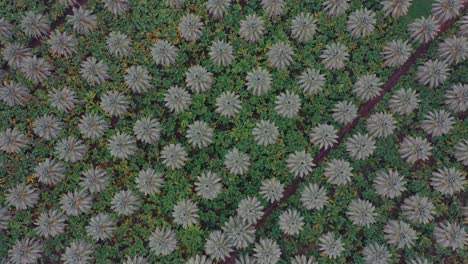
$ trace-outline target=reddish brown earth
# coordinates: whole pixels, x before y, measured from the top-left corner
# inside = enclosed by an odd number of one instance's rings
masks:
[[[453,19],[445,21],[440,27],[438,34],[432,40],[427,43],[421,44],[418,48],[402,66],[396,70],[382,87],[382,90],[378,96],[364,104],[360,105],[358,116],[350,123],[341,129],[338,134],[338,142],[328,149],[320,151],[313,161],[317,166],[328,157],[331,152],[341,143],[346,135],[351,132],[361,119],[367,117],[370,113],[386,94],[390,91],[418,60],[423,55],[427,52],[431,44],[452,26],[458,19],[458,17]],[[285,190],[283,193],[283,197],[277,202],[272,203],[264,212],[262,217],[255,226],[256,230],[261,229],[269,217],[281,203],[286,202],[290,197],[296,193],[300,185],[305,179],[298,176]],[[227,264],[234,263],[239,252],[235,251],[223,262]],[[468,7],[468,1],[465,1],[464,5],[461,10],[462,14]]]
[[[433,40],[420,46],[412,55],[400,68],[396,70],[388,80],[382,87],[381,93],[375,98],[360,106],[358,117],[352,122],[341,129],[338,134],[338,142],[328,149],[320,151],[314,159],[314,164],[319,164],[326,159],[329,155],[343,140],[346,135],[351,132],[360,120],[368,116],[375,107],[382,99],[399,81],[409,70],[424,53],[426,53],[432,42],[438,38],[452,26],[457,20],[457,18],[444,22],[440,27],[439,32]],[[255,226],[257,230],[263,227],[263,226],[270,216],[278,206],[278,205],[287,201],[290,197],[296,193],[300,185],[305,179],[298,177],[286,188],[280,201],[272,203],[264,212],[262,217]],[[50,32],[65,23],[66,16],[73,14],[72,7],[68,7],[64,15],[52,23]],[[29,47],[34,48],[39,47],[46,38],[37,39],[32,38]],[[229,258],[224,261],[224,263],[234,263],[239,252],[233,252]],[[80,6],[86,4],[88,0],[78,0],[78,4],[74,6]],[[462,9],[462,14],[468,7],[468,2],[466,0]],[[315,247],[313,244],[304,245],[304,250]],[[10,69],[6,63],[0,67],[4,70]],[[463,119],[467,116],[467,112],[460,114],[460,118]],[[118,121],[113,119],[114,127]],[[404,260],[400,259],[401,264]],[[241,1],[243,4],[245,1]]]
[[[79,0],[76,2],[78,3],[73,6],[68,6],[63,16],[59,17],[57,20],[52,23],[50,28],[49,33],[53,31],[58,27],[65,23],[67,19],[65,19],[67,15],[72,15],[73,13],[73,7],[76,7],[81,6],[87,3],[89,1],[87,0]],[[46,41],[47,37],[46,35],[39,39],[33,37],[29,43],[29,47],[32,48],[36,48],[40,46],[43,41]],[[8,71],[9,67],[5,61],[1,68],[6,71]]]

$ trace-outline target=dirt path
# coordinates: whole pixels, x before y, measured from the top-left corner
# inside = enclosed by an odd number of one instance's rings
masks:
[[[63,16],[59,17],[56,21],[52,22],[51,25],[49,32],[41,38],[39,39],[35,38],[31,38],[28,47],[32,49],[35,48],[39,47],[42,43],[42,42],[47,41],[49,34],[55,30],[57,28],[66,22],[66,16],[71,15],[73,15],[73,7],[76,7],[85,5],[88,1],[89,0],[78,0],[76,5],[71,6],[67,7],[65,12]],[[6,71],[10,69],[7,63],[5,62],[0,68]]]
[[[313,161],[317,166],[328,157],[331,152],[336,149],[338,145],[342,143],[345,136],[352,131],[361,119],[367,117],[374,108],[391,89],[398,83],[402,76],[404,76],[420,57],[426,53],[432,43],[437,39],[453,25],[457,21],[459,17],[446,21],[441,25],[438,33],[434,38],[434,39],[427,43],[421,44],[418,48],[401,67],[396,70],[382,87],[382,90],[378,96],[364,104],[360,105],[358,116],[350,123],[341,129],[338,134],[338,142],[328,149],[320,151]],[[255,226],[257,232],[263,226],[270,216],[276,209],[279,205],[287,201],[290,197],[296,193],[300,185],[305,179],[298,176],[285,190],[281,199],[277,202],[272,203],[264,212],[262,217]],[[240,252],[237,251],[232,253],[230,257],[225,260],[226,264],[234,263],[237,256]],[[461,10],[461,15],[468,7],[468,1],[465,2]]]

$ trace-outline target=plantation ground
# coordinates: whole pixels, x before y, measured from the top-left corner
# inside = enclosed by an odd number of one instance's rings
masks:
[[[22,71],[11,66],[3,59],[5,72],[4,81],[18,82],[28,88],[30,95],[26,104],[10,106],[0,101],[0,132],[15,127],[28,138],[29,144],[16,153],[0,152],[0,208],[12,216],[2,229],[3,217],[0,213],[0,257],[11,257],[11,250],[20,238],[33,238],[42,242],[43,248],[39,263],[61,263],[67,247],[74,241],[85,241],[92,246],[91,263],[122,263],[128,255],[146,257],[150,263],[183,263],[197,255],[206,255],[206,242],[212,232],[222,229],[225,222],[236,215],[239,202],[248,197],[256,197],[264,210],[272,204],[260,193],[266,180],[276,178],[285,188],[297,180],[286,163],[292,153],[303,151],[315,158],[320,152],[320,148],[311,143],[310,131],[319,124],[330,124],[338,130],[346,127],[333,117],[333,109],[338,102],[346,100],[358,106],[365,103],[352,90],[360,76],[375,74],[384,84],[398,67],[385,67],[382,50],[389,41],[398,39],[409,40],[413,53],[420,44],[410,40],[407,27],[418,17],[430,15],[433,1],[414,0],[407,16],[397,19],[385,16],[379,1],[352,1],[346,14],[330,19],[319,1],[286,0],[285,13],[273,19],[266,15],[259,1],[234,1],[222,19],[213,19],[206,11],[206,1],[188,1],[179,9],[170,7],[163,1],[130,1],[130,11],[120,15],[112,15],[102,1],[90,0],[82,5],[97,15],[98,27],[88,34],[77,34],[65,16],[74,12],[56,2],[31,1],[3,2],[0,16],[14,26],[14,40],[1,40],[2,52],[11,41],[33,47],[32,53],[54,65],[52,73],[43,83],[29,80]],[[342,136],[342,142],[303,179],[296,192],[273,208],[270,215],[257,224],[257,234],[245,249],[230,250],[231,260],[238,256],[255,255],[256,242],[267,238],[275,240],[281,252],[279,263],[290,263],[295,256],[303,254],[320,263],[366,263],[361,251],[372,242],[384,245],[390,255],[388,263],[406,263],[419,256],[436,263],[462,263],[467,261],[465,245],[455,250],[441,246],[434,237],[434,230],[441,222],[459,223],[466,231],[465,166],[454,156],[456,144],[467,138],[466,110],[456,113],[448,109],[445,103],[447,91],[455,84],[468,82],[468,65],[467,61],[451,66],[447,80],[434,89],[415,80],[419,66],[429,60],[439,59],[438,45],[445,39],[461,33],[458,21],[439,37],[400,80],[370,111],[370,115],[381,112],[391,113],[396,121],[394,133],[384,138],[375,138],[375,152],[363,161],[350,156],[345,144],[353,134],[368,134],[367,117],[358,119],[355,127]],[[65,194],[82,189],[83,172],[91,168],[102,168],[109,174],[109,186],[101,192],[92,194],[91,210],[76,216],[66,214],[66,227],[60,235],[45,238],[39,235],[35,224],[40,215],[52,209],[65,211],[61,203]],[[70,58],[51,53],[47,35],[38,40],[27,36],[20,27],[22,16],[29,11],[47,14],[54,29],[75,35],[78,41],[76,51]],[[61,160],[55,149],[63,138],[81,138],[88,149],[82,159],[76,162],[63,161],[66,169],[63,180],[52,186],[39,182],[35,167],[47,158]],[[134,136],[134,124],[147,115],[161,123],[160,139],[152,145],[139,140],[134,144],[138,149],[129,158],[119,159],[109,151],[109,140],[119,132]],[[397,170],[406,179],[406,191],[394,199],[383,198],[376,191],[374,183],[378,173],[387,169]],[[410,164],[400,156],[400,145],[407,136],[421,136],[432,144],[432,155],[428,160]],[[433,172],[443,167],[454,168],[463,173],[462,188],[453,195],[444,195],[430,186]],[[352,38],[346,26],[350,13],[364,7],[376,13],[377,22],[372,33],[364,38]],[[382,231],[390,220],[400,220],[410,223],[417,236],[412,246],[402,249],[388,242]],[[427,223],[411,223],[401,208],[407,198],[416,194],[429,198],[433,205],[432,220]],[[448,133],[437,137],[429,136],[420,124],[434,110],[449,110],[455,122]],[[299,43],[290,36],[290,21],[301,12],[312,13],[318,29],[310,41]],[[375,208],[375,223],[365,227],[355,225],[347,213],[350,202],[357,199],[369,201]],[[103,61],[108,67],[109,78],[100,85],[91,85],[80,73],[82,62],[91,56]],[[412,113],[404,115],[391,112],[390,99],[399,89],[415,89],[420,102]],[[19,183],[27,183],[40,194],[39,201],[26,209],[17,209],[7,200],[12,188]],[[258,14],[265,23],[264,34],[257,43],[249,43],[239,37],[240,20],[253,13]],[[328,162],[334,159],[348,160],[352,168],[351,183],[338,187],[324,176]],[[328,69],[320,57],[327,45],[338,41],[348,48],[349,60],[342,69]],[[246,75],[258,67],[266,69],[272,76],[271,90],[266,95],[254,96],[246,87]],[[159,227],[168,227],[176,233],[177,248],[162,257],[150,245],[151,234]],[[140,65],[149,71],[151,89],[144,93],[134,93],[125,82],[126,70],[133,65]],[[102,117],[109,126],[103,136],[92,140],[81,133],[78,124],[85,113],[95,113]],[[198,94],[188,87],[185,73],[194,65],[201,65],[214,77],[209,90]],[[210,170],[221,178],[222,190],[213,200],[204,199],[196,190],[197,177]],[[298,84],[298,77],[308,68],[317,69],[327,77],[322,91],[313,95],[305,94]],[[313,183],[326,189],[328,204],[321,210],[307,210],[300,198],[306,186]],[[284,69],[278,69],[269,64],[268,53],[271,46],[282,41],[289,43],[294,51],[293,62]],[[191,107],[180,113],[173,113],[166,105],[165,97],[169,88],[178,85],[191,93]],[[50,101],[50,90],[67,86],[75,92],[80,102],[69,112],[58,111]],[[178,48],[176,63],[167,67],[155,64],[150,48],[162,38]],[[33,122],[43,115],[52,115],[64,123],[57,138],[49,140],[39,137],[33,128]],[[110,236],[102,241],[95,241],[87,230],[91,218],[103,212],[112,218],[115,226]],[[188,13],[200,16],[205,27],[198,41],[187,41],[181,36],[179,25],[181,18]],[[118,58],[110,54],[106,41],[110,33],[119,31],[131,38],[132,56]],[[197,148],[187,137],[189,127],[196,121],[206,122],[214,131],[211,144],[205,148]],[[197,204],[197,223],[186,228],[174,221],[174,207],[185,198]],[[164,181],[159,191],[146,196],[137,185],[136,180],[142,170],[150,168],[163,175]],[[109,91],[117,91],[129,99],[128,111],[119,117],[113,116],[102,108],[102,98]],[[286,118],[275,109],[277,97],[286,90],[300,96],[301,110],[292,118]],[[212,41],[224,40],[232,44],[234,60],[230,66],[217,66],[209,55]],[[277,126],[279,135],[274,144],[263,146],[258,144],[251,133],[260,120],[269,120]],[[233,117],[222,116],[217,111],[217,98],[226,90],[238,95],[243,108]],[[295,209],[303,217],[304,226],[298,235],[287,235],[282,231],[278,218],[288,209]],[[251,160],[247,173],[240,175],[230,172],[225,166],[226,154],[234,148],[247,154]],[[187,153],[187,160],[182,168],[172,169],[165,166],[162,152],[169,144],[180,144]],[[138,200],[135,211],[125,216],[116,211],[112,205],[115,195],[123,190],[131,190]],[[337,258],[326,257],[318,240],[328,231],[342,238],[343,250]]]

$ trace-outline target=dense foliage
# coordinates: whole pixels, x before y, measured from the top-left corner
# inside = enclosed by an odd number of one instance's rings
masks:
[[[468,213],[465,190],[468,159],[468,62],[468,16],[461,0],[414,1],[376,0],[363,1],[311,0],[63,0],[53,1],[21,0],[0,2],[0,139],[0,263],[155,263],[223,263],[231,256],[241,263],[424,263],[467,263]],[[388,93],[383,91],[384,84],[421,44],[433,41],[439,32],[439,25],[450,18],[459,20],[439,37]],[[377,106],[364,119],[358,106],[379,99]],[[288,193],[288,186],[300,177],[302,182],[296,193]],[[265,209],[281,200],[269,218],[263,219]],[[331,149],[325,160],[315,163],[315,157]],[[339,135],[340,129],[355,123],[350,133]]]

